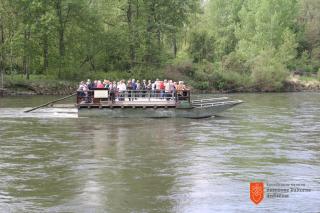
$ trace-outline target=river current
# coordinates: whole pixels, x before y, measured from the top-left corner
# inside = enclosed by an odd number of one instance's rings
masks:
[[[8,97],[0,98],[0,212],[179,212],[183,213],[224,212],[320,212],[320,93],[280,93],[278,94],[242,94],[228,95],[234,98],[244,100],[244,103],[224,112],[218,117],[203,119],[121,119],[99,118],[78,118],[76,109],[42,109],[29,114],[22,112],[26,109],[46,102],[56,97]],[[281,184],[289,184],[311,190],[306,192],[289,192],[287,198],[268,197],[268,187],[281,188]],[[264,199],[257,205],[250,200],[250,182],[263,182],[265,187]],[[213,97],[213,95],[202,95],[199,97]]]

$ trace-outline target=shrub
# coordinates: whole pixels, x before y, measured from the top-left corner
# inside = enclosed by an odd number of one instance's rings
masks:
[[[245,61],[241,60],[241,58],[234,52],[231,53],[223,57],[221,63],[221,67],[223,71],[240,73],[244,73],[248,72],[249,68],[246,66]]]
[[[167,66],[164,72],[164,76],[169,79],[171,79],[177,81],[184,80],[182,81],[187,81],[192,77],[194,76],[195,70],[192,64],[193,63],[185,62],[180,64]]]
[[[241,87],[244,88],[250,88],[251,86],[250,74],[241,74],[236,72],[228,71],[230,72],[220,71],[215,71],[212,75],[208,76],[209,78],[209,87],[211,87],[219,90],[223,90],[236,91],[238,87],[239,88]]]
[[[191,84],[192,87],[196,89],[202,90],[206,90],[209,89],[209,82],[207,81],[192,81]]]
[[[317,70],[320,69],[320,47],[317,47],[313,49],[311,55],[311,62],[313,69],[314,73],[315,72],[319,71]]]
[[[262,91],[273,91],[280,90],[280,89],[283,85],[283,83],[289,74],[287,69],[285,65],[280,62],[275,56],[274,58],[274,52],[271,50],[267,50],[269,51],[265,51],[261,52],[261,54],[257,56],[253,64],[251,69],[252,73],[251,76],[253,81],[257,88],[258,88]]]
[[[88,74],[87,73],[87,78],[90,78],[92,80],[105,80],[103,79],[114,80],[127,79],[129,75],[129,73],[121,71],[111,71],[109,72],[100,71],[96,72],[92,72]],[[86,79],[85,77],[84,79]]]
[[[143,79],[148,80],[153,80],[158,79],[156,78],[163,79],[164,77],[164,70],[160,68],[152,67],[147,67],[143,66],[139,67],[140,66],[136,67],[132,70],[130,72],[128,77],[132,77],[131,78],[143,80]]]
[[[202,63],[196,64],[193,65],[193,75],[189,77],[193,77],[193,79],[203,81],[208,81],[208,76],[212,75],[213,71],[213,64],[204,60]]]
[[[21,88],[25,90],[30,90],[36,93],[37,94],[69,94],[75,91],[78,85],[78,83],[77,82],[67,81],[48,79],[45,77],[41,75],[30,75],[30,80],[26,80],[23,75],[6,75],[5,78],[5,87],[10,88],[15,88],[13,89]]]
[[[296,71],[296,73],[303,74],[305,74],[305,72],[311,72],[313,70],[313,66],[311,64],[311,60],[308,52],[306,51],[304,51],[301,55],[301,57],[296,60],[294,64],[290,66],[291,69],[295,69]]]

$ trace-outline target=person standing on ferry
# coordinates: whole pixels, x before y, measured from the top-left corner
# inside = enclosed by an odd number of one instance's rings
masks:
[[[135,94],[136,92],[135,96],[137,97],[141,97],[141,90],[140,92],[141,88],[141,85],[139,80],[137,80],[136,83],[136,87],[135,91],[136,89]]]
[[[100,80],[99,80],[97,84],[97,88],[100,88],[98,89],[103,88],[104,88],[104,86]]]
[[[145,97],[146,95],[147,85],[146,80],[143,80],[141,84],[140,88],[142,91],[142,97]]]
[[[119,101],[120,99],[120,101],[124,101],[125,99],[125,93],[127,89],[126,85],[124,80],[121,80],[119,85],[118,88],[120,95]]]
[[[136,93],[137,85],[135,79],[132,79],[132,91],[131,96],[132,94],[132,99],[131,99],[133,102],[135,95],[136,97]]]
[[[127,92],[129,100],[130,101],[131,101],[133,86],[132,82],[133,81],[129,80],[127,82]]]
[[[155,94],[156,92],[155,97],[159,97],[160,95],[160,83],[159,79],[156,79],[155,84]]]
[[[160,89],[160,97],[163,98],[165,93],[165,85],[167,82],[167,80],[163,80],[165,81],[160,81],[159,87]]]

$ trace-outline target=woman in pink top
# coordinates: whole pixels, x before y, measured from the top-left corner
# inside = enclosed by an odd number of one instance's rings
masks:
[[[97,88],[104,88],[104,85],[100,82],[102,81],[98,81],[97,86]]]

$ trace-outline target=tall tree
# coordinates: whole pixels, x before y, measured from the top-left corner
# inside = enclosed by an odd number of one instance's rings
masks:
[[[209,29],[207,29],[214,37],[214,45],[216,50],[215,53],[217,60],[221,60],[222,57],[234,51],[237,44],[238,40],[235,35],[235,31],[240,21],[239,12],[246,0],[235,0],[231,1],[219,0],[213,0],[208,3],[208,5],[206,10],[208,14],[209,13],[208,17],[208,21]]]

